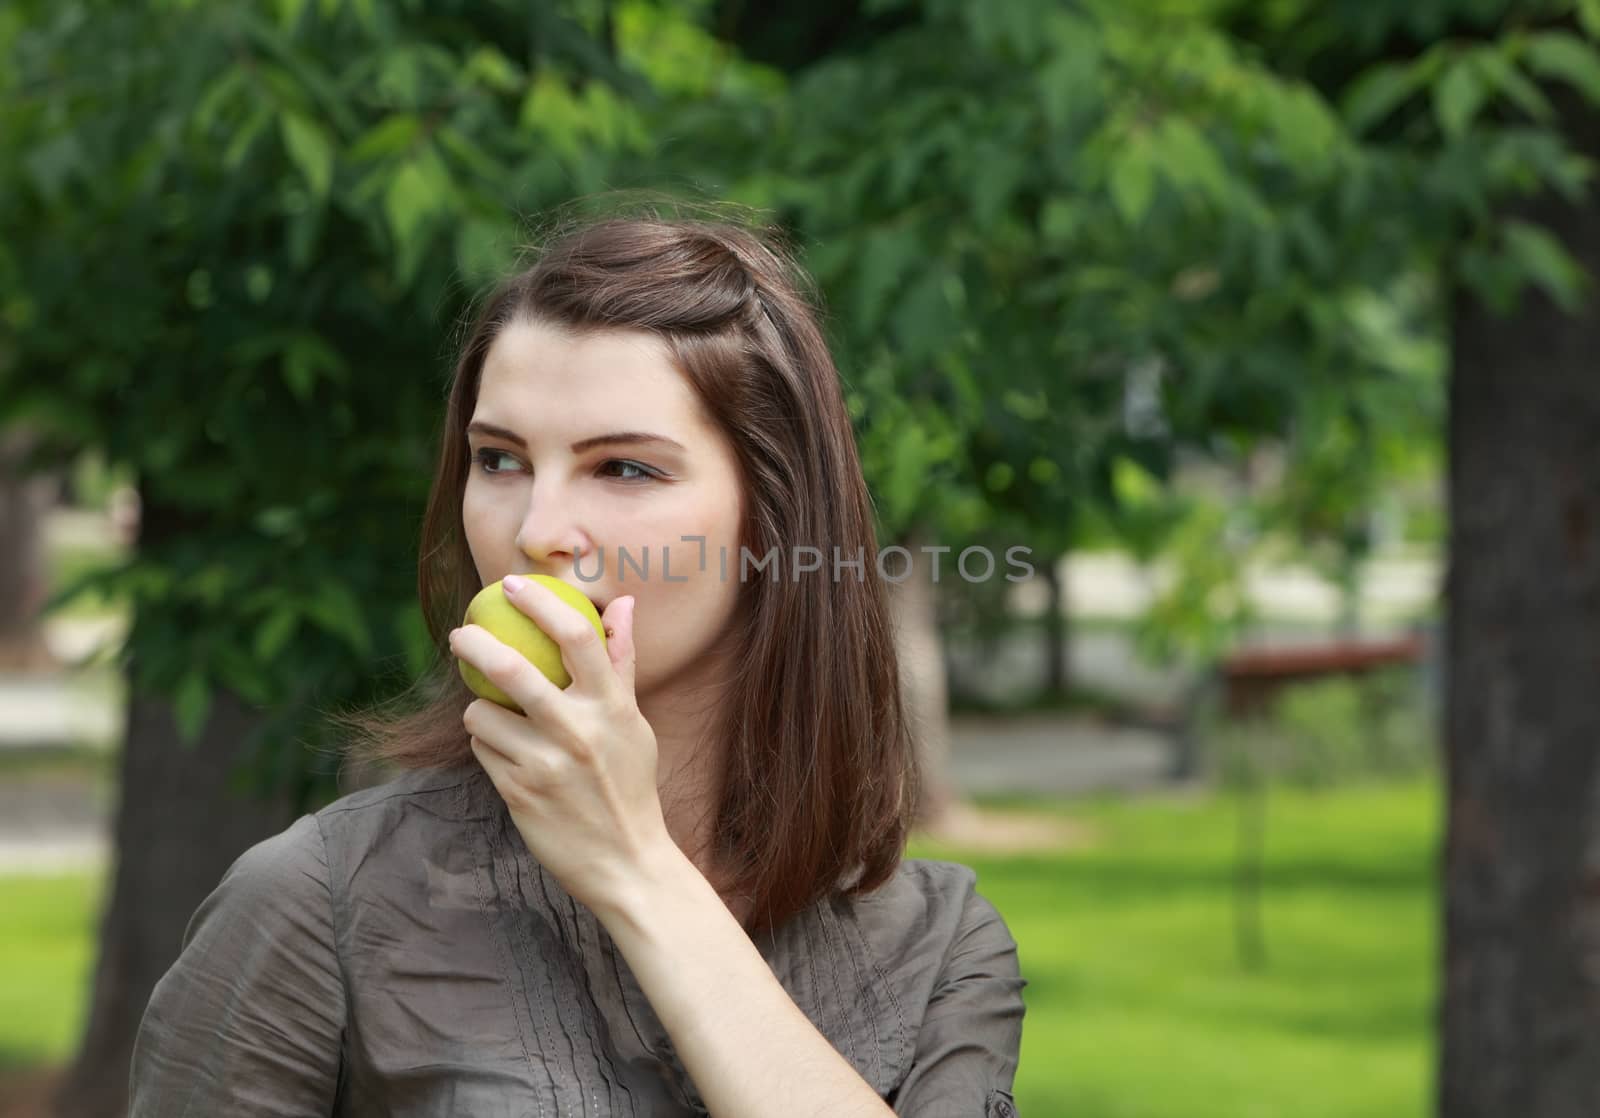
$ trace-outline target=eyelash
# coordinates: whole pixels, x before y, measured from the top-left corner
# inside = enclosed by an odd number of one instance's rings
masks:
[[[643,476],[629,477],[617,477],[612,479],[627,484],[637,484],[645,481],[659,479],[660,475],[654,471],[632,460],[616,459],[607,459],[601,466],[620,465],[630,466],[641,472]],[[515,457],[507,452],[491,448],[482,448],[471,455],[471,462],[476,465],[480,474],[487,477],[501,477],[501,471],[493,471],[486,468],[487,459],[497,457]]]

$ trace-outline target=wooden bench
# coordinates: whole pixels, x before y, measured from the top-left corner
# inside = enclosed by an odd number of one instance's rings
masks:
[[[1336,639],[1305,643],[1239,648],[1221,658],[1210,672],[1200,677],[1186,698],[1175,728],[1171,778],[1184,781],[1198,775],[1200,761],[1199,714],[1206,696],[1220,691],[1221,704],[1228,718],[1239,719],[1265,714],[1280,691],[1294,684],[1335,677],[1359,676],[1381,668],[1423,664],[1428,654],[1426,638],[1420,632],[1390,638],[1368,639]]]
[[[1417,634],[1385,639],[1338,640],[1293,646],[1247,648],[1233,651],[1217,665],[1222,684],[1224,708],[1231,718],[1240,718],[1263,713],[1282,689],[1297,682],[1339,676],[1362,675],[1379,668],[1420,664],[1426,651],[1423,638]]]

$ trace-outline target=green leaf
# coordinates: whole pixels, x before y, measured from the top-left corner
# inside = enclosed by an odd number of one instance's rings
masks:
[[[246,71],[236,67],[228,69],[210,85],[196,103],[190,115],[191,124],[203,135],[213,126],[223,107],[246,83]]]
[[[386,156],[396,155],[405,150],[420,134],[421,120],[416,114],[408,112],[397,112],[390,115],[361,135],[348,150],[349,159],[356,162],[364,162]]]
[[[979,151],[978,165],[971,180],[972,214],[978,228],[990,227],[1004,214],[1024,177],[1029,162],[1034,158],[1031,153],[1025,159],[1016,148],[1001,144]]]
[[[1354,81],[1343,99],[1342,114],[1350,130],[1357,135],[1363,134],[1388,117],[1420,88],[1423,80],[1419,68],[1407,63],[1385,63],[1372,68]]]
[[[1036,76],[1038,95],[1045,119],[1052,129],[1064,128],[1075,116],[1095,110],[1099,102],[1102,61],[1098,30],[1090,20],[1059,10],[1055,13],[1058,22],[1051,60],[1037,69]]]
[[[1586,34],[1592,39],[1600,40],[1600,0],[1577,0],[1577,13],[1579,25]]]
[[[294,31],[305,5],[305,0],[277,0],[276,6],[278,11],[280,27],[286,32]]]
[[[1543,289],[1557,304],[1570,313],[1574,313],[1582,306],[1582,295],[1589,282],[1587,274],[1547,229],[1524,221],[1509,219],[1503,225],[1503,235],[1508,253],[1526,277]]]
[[[1529,69],[1541,77],[1564,81],[1582,93],[1591,103],[1600,105],[1600,49],[1566,32],[1548,32],[1531,36],[1526,45],[1526,58]]]
[[[210,685],[203,671],[194,668],[181,679],[173,699],[174,718],[180,735],[180,744],[186,747],[193,745],[202,731],[211,707],[212,698]]]
[[[568,158],[576,158],[580,151],[582,126],[579,107],[565,82],[553,68],[543,66],[535,76],[524,97],[520,112],[519,128],[539,135],[560,154]]]
[[[332,183],[334,160],[334,148],[326,131],[313,120],[295,112],[287,112],[280,117],[281,131],[287,152],[306,179],[314,196],[319,199],[326,198]]]
[[[316,625],[332,635],[339,637],[352,649],[365,658],[372,654],[372,642],[361,603],[354,593],[344,584],[328,580],[320,585],[315,596],[304,603],[305,612]]]
[[[909,361],[918,361],[942,351],[948,343],[952,330],[958,328],[959,320],[953,313],[946,293],[942,269],[931,265],[919,277],[912,281],[897,303],[889,318],[890,326],[902,357]]]
[[[1076,234],[1083,216],[1081,204],[1076,198],[1069,196],[1053,196],[1046,200],[1041,210],[1039,222],[1039,232],[1046,241],[1069,241]]]
[[[230,170],[236,170],[247,156],[252,145],[268,122],[269,111],[258,106],[240,126],[233,136],[222,157],[223,166]]]
[[[467,84],[480,84],[486,88],[502,93],[511,93],[521,88],[524,78],[522,71],[494,46],[486,44],[477,49],[469,58],[462,72],[462,81]]]
[[[895,523],[902,523],[916,505],[927,484],[929,467],[935,458],[926,433],[922,426],[908,417],[895,433],[886,486],[889,510]]]
[[[284,346],[282,358],[282,374],[291,392],[300,403],[307,403],[311,398],[319,375],[337,383],[346,380],[346,366],[339,354],[315,333],[300,331],[292,335]]]
[[[1002,392],[1001,403],[1005,409],[1025,421],[1036,422],[1046,417],[1049,413],[1049,402],[1046,394],[1042,389],[1035,393],[1026,394],[1014,388],[1008,388]]]
[[[415,253],[418,234],[429,218],[443,207],[445,184],[441,184],[420,159],[405,164],[391,181],[384,198],[385,212],[394,235],[398,252],[402,256]]]
[[[299,623],[299,613],[295,609],[284,607],[269,615],[257,630],[254,645],[254,652],[259,661],[268,661],[275,657],[286,645],[293,635]]]
[[[1548,120],[1555,111],[1545,96],[1513,63],[1503,50],[1492,46],[1480,49],[1475,55],[1485,79],[1490,86],[1535,120]]]
[[[1433,104],[1436,117],[1445,136],[1451,140],[1463,136],[1485,101],[1488,91],[1482,73],[1470,56],[1458,60],[1448,67],[1433,89]]]
[[[405,108],[415,108],[420,99],[425,48],[419,44],[413,43],[386,52],[382,55],[375,81],[375,91],[388,104]]]
[[[1157,140],[1159,153],[1155,160],[1173,184],[1180,187],[1196,187],[1216,202],[1225,202],[1229,193],[1229,177],[1215,150],[1203,134],[1187,120],[1174,116],[1163,121]]]
[[[1160,481],[1140,463],[1131,458],[1119,455],[1111,465],[1111,489],[1116,505],[1122,508],[1133,508],[1154,505],[1164,493]]]
[[[1062,472],[1058,463],[1052,459],[1042,456],[1036,456],[1029,462],[1028,473],[1030,480],[1041,487],[1048,486],[1060,479]]]
[[[1264,98],[1273,127],[1273,140],[1281,149],[1282,158],[1291,167],[1303,173],[1319,173],[1334,159],[1340,156],[1348,146],[1345,126],[1319,92],[1303,85],[1286,85]]]
[[[874,230],[862,239],[857,257],[854,290],[857,322],[864,330],[877,327],[884,308],[905,277],[922,258],[924,247],[913,230],[903,226]]]
[[[62,132],[30,151],[23,162],[38,191],[47,196],[55,196],[70,176],[82,173],[85,167],[84,156],[76,135],[70,132]]]
[[[1113,157],[1108,185],[1113,203],[1121,216],[1131,226],[1138,226],[1147,211],[1153,196],[1155,183],[1154,170],[1147,143],[1140,141],[1128,144]]]
[[[351,0],[350,6],[355,11],[362,26],[369,34],[377,32],[378,26],[377,0]]]
[[[478,283],[501,274],[513,253],[510,231],[503,223],[482,218],[472,218],[462,224],[457,232],[455,247],[457,265],[469,282]]]
[[[436,130],[434,135],[440,146],[452,154],[462,166],[484,179],[493,182],[501,181],[505,174],[504,168],[476,142],[456,129],[448,126],[443,126]]]
[[[302,212],[288,220],[287,240],[288,255],[294,272],[304,272],[313,261],[314,252],[327,210],[326,204],[312,203]]]

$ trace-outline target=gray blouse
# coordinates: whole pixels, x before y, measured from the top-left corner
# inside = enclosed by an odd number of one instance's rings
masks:
[[[473,763],[420,771],[337,800],[240,855],[185,929],[180,957],[159,982],[144,1013],[132,1058],[129,1118],[228,1115],[561,1118],[705,1115],[706,1110],[655,1013],[604,927],[532,858],[486,772]],[[883,887],[855,900],[837,894],[752,940],[799,1008],[898,1114],[927,1118],[1011,1118],[1024,1007],[1016,944],[998,911],[975,890],[975,872],[957,863],[906,859]]]

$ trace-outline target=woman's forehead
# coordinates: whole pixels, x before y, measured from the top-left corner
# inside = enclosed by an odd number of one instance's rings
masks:
[[[654,430],[671,437],[701,429],[698,402],[685,377],[673,366],[666,345],[654,335],[639,331],[610,330],[578,334],[536,323],[518,322],[503,328],[486,355],[479,386],[477,413],[481,418],[491,413],[496,422],[537,414],[548,422],[586,424],[598,421],[619,428]]]

